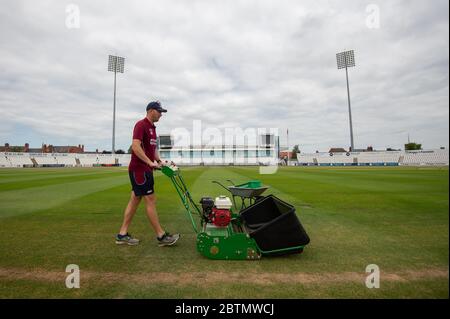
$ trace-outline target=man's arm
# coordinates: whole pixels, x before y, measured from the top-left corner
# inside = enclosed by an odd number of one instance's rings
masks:
[[[157,148],[155,151],[155,158],[156,162],[160,163],[161,161],[159,151]]]
[[[132,149],[133,151],[136,155],[137,156],[148,165],[153,168],[155,168],[160,167],[158,166],[160,165],[156,164],[147,157],[144,150],[142,149],[141,145],[141,141],[137,139],[133,139],[132,144]]]

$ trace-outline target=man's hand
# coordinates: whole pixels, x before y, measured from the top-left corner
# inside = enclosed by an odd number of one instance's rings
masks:
[[[161,167],[160,164],[156,163],[158,162],[154,162],[150,160],[149,161],[147,164],[153,169],[157,169]]]
[[[161,166],[170,166],[170,163],[166,160],[160,162]]]
[[[165,166],[176,166],[174,162],[172,161],[168,162],[170,161],[165,160],[161,160],[157,163],[159,163],[160,167]]]

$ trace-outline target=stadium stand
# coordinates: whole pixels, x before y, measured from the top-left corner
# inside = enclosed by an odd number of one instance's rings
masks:
[[[115,157],[118,158],[118,164],[121,166],[128,166],[130,162],[131,159],[131,155],[129,154],[116,154]]]
[[[430,165],[449,166],[449,153],[447,149],[439,150],[403,151],[385,151],[338,153],[330,153],[326,152],[309,154],[303,153],[297,154],[297,164],[301,166],[384,166],[411,165],[411,166]],[[28,153],[0,152],[0,167],[71,167],[116,166],[128,166],[131,158],[130,154],[53,153]],[[230,161],[234,165],[255,165],[255,163],[250,163],[249,160],[258,160],[259,166],[271,157],[263,157],[266,153],[257,154],[256,152],[238,150],[234,152],[210,152],[206,155],[202,151],[191,150],[188,156],[183,156],[174,151],[161,153],[163,160],[171,160],[180,165],[229,165]]]
[[[350,166],[354,164],[354,154],[350,153],[319,153],[316,155],[317,163],[320,166]]]
[[[98,164],[101,165],[111,165],[116,164],[116,156],[115,156],[111,154],[98,154]]]
[[[370,166],[368,165],[375,166],[394,166],[399,164],[399,159],[402,154],[398,151],[374,151],[372,152],[361,152],[356,155],[358,165],[365,166]]]
[[[402,165],[449,165],[449,153],[447,149],[442,150],[418,151],[406,151],[402,160]]]
[[[95,165],[98,165],[98,154],[76,154],[78,155],[77,157],[79,160],[81,166],[84,167],[91,167]]]
[[[77,166],[76,159],[76,155],[78,154],[74,154],[70,153],[71,154],[55,154],[54,153],[56,162],[61,165],[62,164],[67,167],[72,167]]]
[[[29,153],[12,153],[6,152],[8,153],[2,153],[6,155],[5,156],[6,160],[10,162],[10,167],[33,167],[33,163],[30,158]]]
[[[57,160],[56,160],[54,155],[50,153],[30,153],[29,155],[35,167],[36,166],[45,166],[43,165],[50,166],[57,166],[58,164]]]
[[[11,167],[11,162],[6,158],[5,153],[0,153],[0,167]]]
[[[0,167],[81,167],[104,166],[128,166],[131,158],[131,154],[87,154],[65,153],[26,153],[0,152]]]
[[[297,154],[297,160],[299,165],[304,166],[346,166],[350,165],[369,166],[386,166],[409,165],[449,165],[449,153],[447,149],[441,149],[439,150],[409,151],[381,151],[365,152],[343,153],[330,153],[326,152],[307,154],[301,153]]]
[[[318,163],[317,164],[316,154],[299,154],[298,153],[297,158],[299,165],[304,166],[308,166],[317,165]]]

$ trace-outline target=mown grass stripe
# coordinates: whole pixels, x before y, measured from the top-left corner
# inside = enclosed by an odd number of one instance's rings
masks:
[[[0,177],[0,184],[5,184],[21,182],[26,182],[38,180],[48,180],[60,178],[69,178],[73,176],[80,176],[103,175],[114,175],[118,173],[113,171],[94,171],[88,172],[83,173],[75,172],[68,174],[31,174],[16,176]]]
[[[85,180],[102,178],[110,176],[117,176],[126,175],[126,172],[118,171],[119,170],[114,171],[110,170],[106,171],[99,169],[88,172],[73,171],[69,174],[49,174],[45,175],[37,174],[30,174],[25,177],[23,177],[16,179],[6,179],[6,182],[1,182],[5,180],[0,178],[0,192],[45,186],[55,184],[61,183],[65,183],[69,181],[80,181]],[[37,173],[41,170],[37,170],[36,173]]]
[[[45,186],[0,192],[0,218],[2,218],[26,214],[60,205],[64,203],[94,192],[101,190],[105,190],[128,182],[128,176],[124,174],[116,177],[100,178],[87,180],[85,179],[75,182],[68,182]]]

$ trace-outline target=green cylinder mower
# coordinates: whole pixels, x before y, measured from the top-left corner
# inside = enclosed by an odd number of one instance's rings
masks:
[[[215,198],[209,197],[202,197],[200,201],[201,209],[192,198],[188,190],[178,167],[172,164],[161,167],[163,174],[170,178],[185,208],[196,235],[197,250],[204,256],[211,259],[230,260],[256,260],[264,256],[270,256],[297,253],[301,253],[310,240],[299,220],[293,206],[272,195],[262,197],[262,193],[269,187],[261,185],[261,181],[250,181],[244,184],[234,185],[227,187],[216,181],[212,182],[219,184],[231,193],[233,202],[227,197],[223,195]],[[241,199],[239,212],[236,203],[236,197]],[[197,221],[193,218],[197,215]]]

